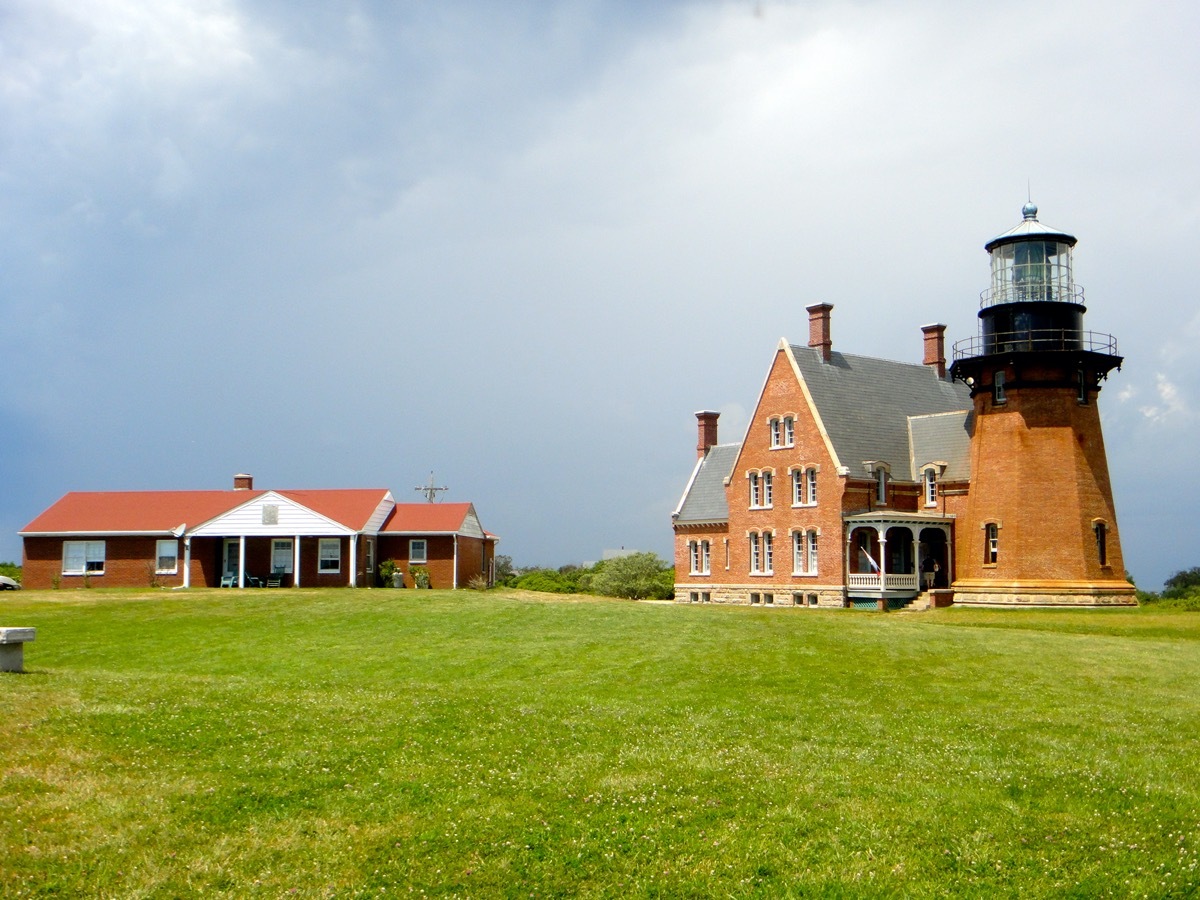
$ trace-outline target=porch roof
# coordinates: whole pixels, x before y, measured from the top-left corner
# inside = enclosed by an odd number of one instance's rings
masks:
[[[926,525],[939,525],[948,526],[953,524],[956,517],[952,514],[887,510],[872,510],[872,511],[847,515],[843,515],[843,521],[852,526],[857,524],[872,525],[899,525],[903,526]]]

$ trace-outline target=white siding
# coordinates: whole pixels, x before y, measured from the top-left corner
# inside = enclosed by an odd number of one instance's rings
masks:
[[[269,492],[207,522],[191,531],[192,536],[263,536],[350,535],[353,530],[273,492]],[[263,525],[263,508],[266,504],[278,506],[277,524]]]

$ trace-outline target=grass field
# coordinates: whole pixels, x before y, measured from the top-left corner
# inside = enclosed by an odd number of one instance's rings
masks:
[[[680,606],[483,594],[373,590],[117,592],[90,591],[9,594],[0,601],[0,625],[38,627],[37,642],[26,646],[26,675],[0,676],[0,890],[3,896],[461,896],[465,897],[1200,896],[1200,615],[1139,610],[1087,612],[944,610],[915,614]]]

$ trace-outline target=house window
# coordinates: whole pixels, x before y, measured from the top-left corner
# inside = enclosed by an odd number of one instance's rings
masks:
[[[409,543],[409,562],[412,564],[423,564],[427,562],[427,541],[424,539],[411,539]]]
[[[817,505],[817,472],[815,468],[809,468],[804,472],[805,482],[805,503],[809,505]]]
[[[273,574],[293,574],[293,543],[291,539],[273,539],[272,544],[272,550],[271,565]]]
[[[783,418],[783,433],[784,446],[789,447],[794,446],[794,436],[795,432],[794,425],[794,418],[790,416]]]
[[[1098,558],[1100,566],[1107,566],[1107,525],[1103,522],[1096,522],[1093,527],[1095,535]]]
[[[105,570],[105,541],[64,541],[63,548],[63,575],[103,575]]]
[[[925,470],[923,482],[924,484],[924,496],[925,506],[929,507],[933,507],[937,505],[937,471],[931,467]]]
[[[756,592],[750,592],[750,601],[751,605],[755,605],[760,603],[761,595]]]
[[[711,600],[711,596],[710,592],[701,592],[701,603],[709,603]]]
[[[751,472],[748,476],[749,480],[750,500],[750,504],[751,508],[761,508],[761,486],[760,477],[757,472]]]
[[[173,539],[166,539],[156,541],[156,574],[175,574],[178,570],[178,541]]]
[[[319,553],[318,572],[322,574],[335,574],[340,572],[341,554],[341,540],[337,538],[319,538]]]
[[[365,542],[366,546],[365,550],[366,554],[366,572],[373,573],[375,566],[375,538],[367,538]]]
[[[710,574],[711,558],[711,552],[710,543],[708,540],[700,542],[700,574]]]
[[[1006,377],[1004,369],[994,372],[993,379],[993,400],[995,404],[1001,405],[1006,403],[1006,396],[1005,391]]]
[[[793,532],[793,574],[802,575],[817,575],[817,534],[815,530],[806,532]]]
[[[887,501],[887,470],[882,466],[875,469],[876,493],[876,502],[881,505],[886,505]]]
[[[782,425],[780,420],[776,418],[769,419],[770,443],[770,447],[773,449],[783,446],[782,435]]]
[[[762,485],[762,506],[769,509],[773,504],[773,476],[771,472],[764,472],[761,477]]]
[[[769,574],[773,572],[773,535],[770,531],[762,533],[763,551],[763,557],[764,573]]]
[[[691,541],[689,544],[690,574],[700,574],[699,543],[695,541]]]
[[[748,535],[750,555],[750,571],[752,574],[760,572],[760,550],[758,538],[758,534],[753,532]]]
[[[689,595],[689,600],[691,603],[695,603],[699,602],[699,592],[691,592]]]
[[[764,593],[763,597],[766,605],[774,605],[774,593]]]
[[[997,563],[998,557],[998,525],[995,523],[987,523],[985,527],[985,564],[993,564]]]

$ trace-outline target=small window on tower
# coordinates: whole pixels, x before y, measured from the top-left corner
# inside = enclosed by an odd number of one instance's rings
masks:
[[[993,396],[994,403],[998,405],[1006,403],[1006,396],[1005,392],[1006,376],[1004,370],[999,370],[994,373],[993,378]]]
[[[996,564],[998,560],[998,525],[995,523],[987,523],[985,530],[985,564]]]
[[[1107,525],[1103,522],[1097,522],[1093,525],[1095,536],[1099,563],[1102,567],[1108,565],[1107,556]]]
[[[1089,400],[1089,390],[1084,370],[1080,369],[1077,374],[1078,394],[1078,402],[1082,405],[1088,404]]]

